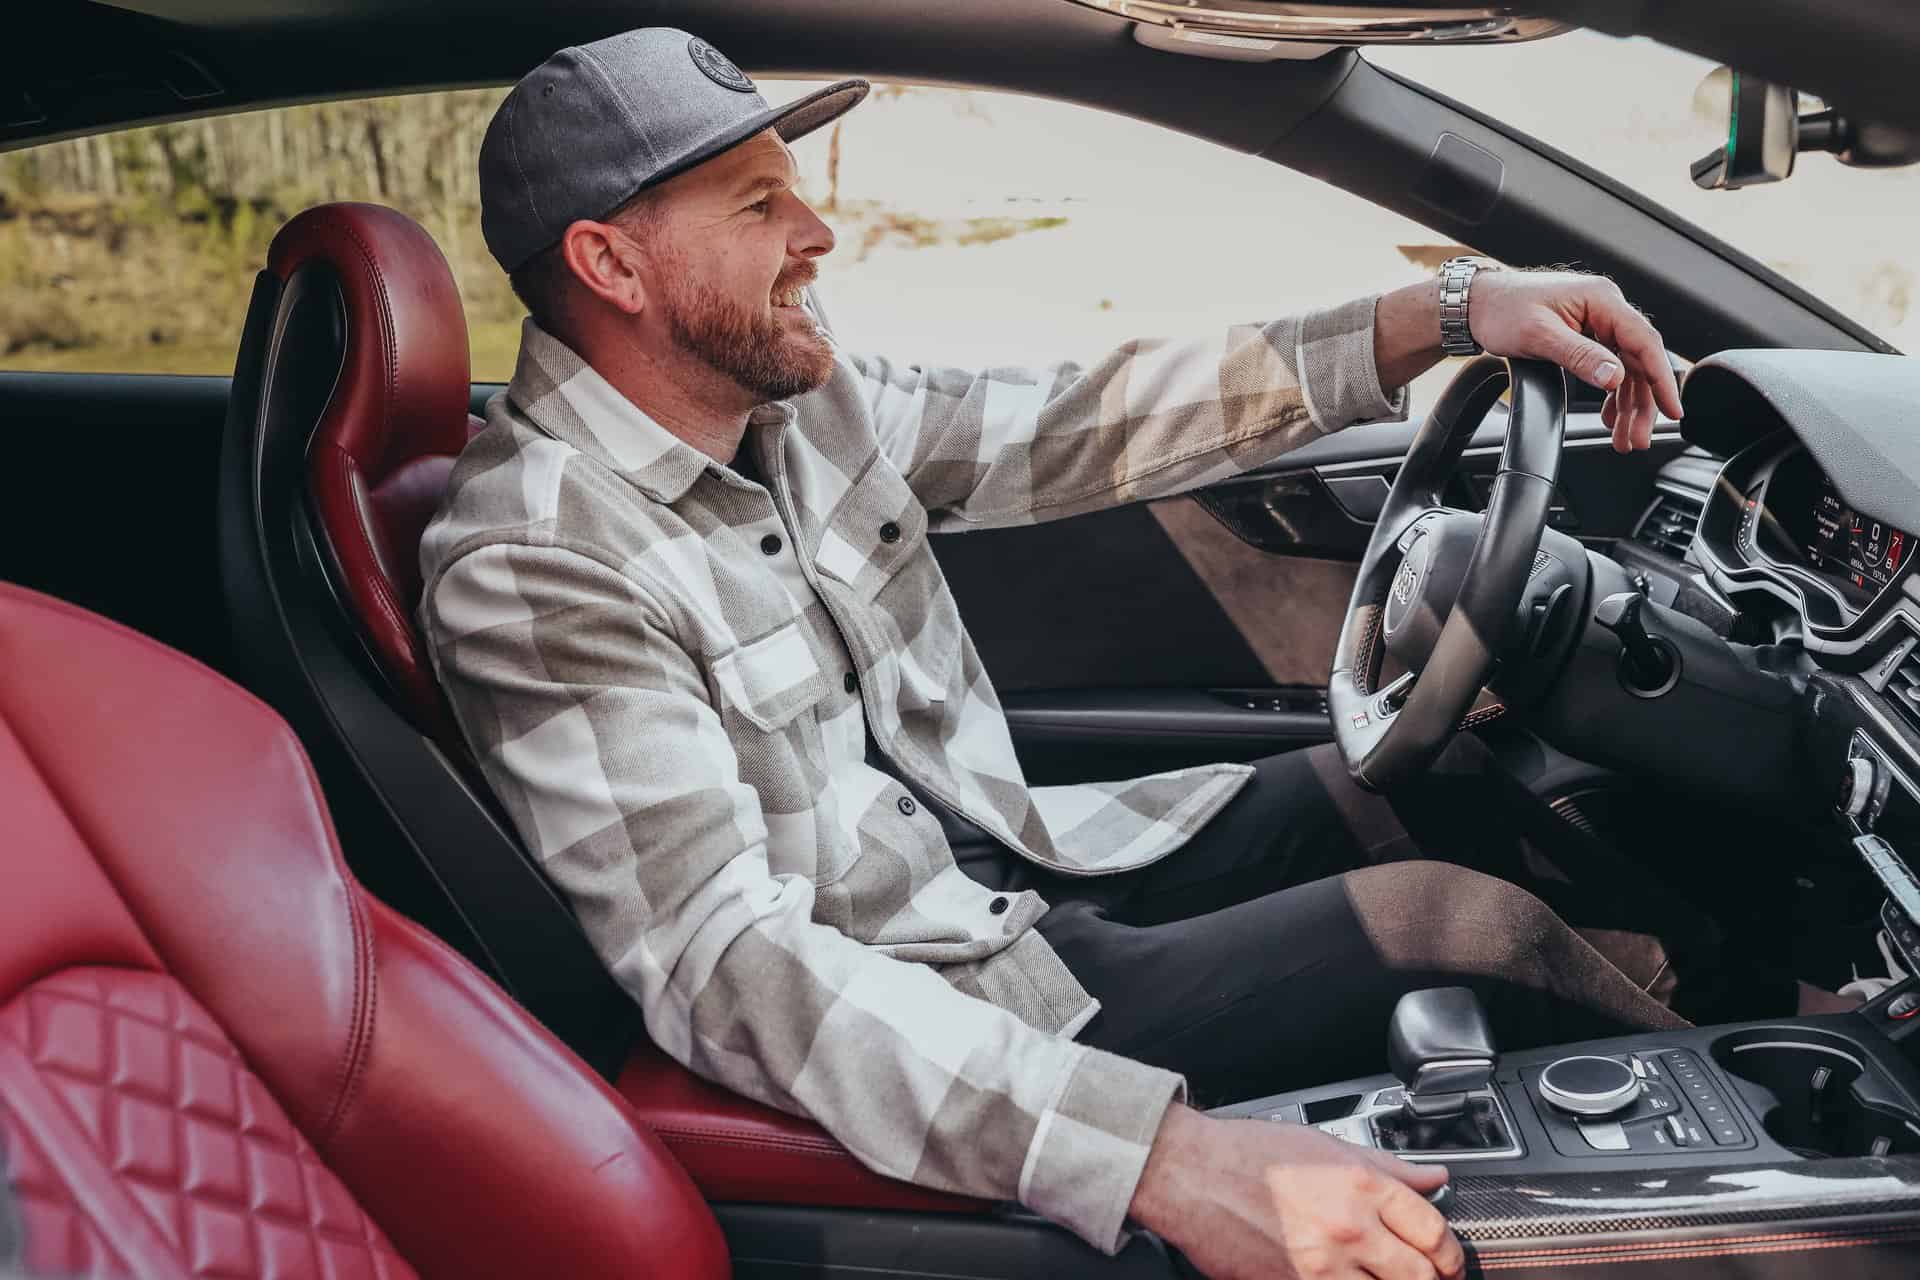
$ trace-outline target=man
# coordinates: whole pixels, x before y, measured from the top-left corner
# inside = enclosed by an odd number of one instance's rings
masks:
[[[996,699],[927,545],[927,531],[1034,522],[1181,491],[1262,463],[1324,432],[1401,412],[1401,385],[1441,357],[1437,290],[1429,284],[1192,343],[1132,343],[1095,364],[974,374],[855,356],[831,342],[806,294],[834,237],[797,195],[786,142],[850,109],[868,87],[849,80],[776,111],[717,49],[682,31],[648,28],[560,52],[519,82],[490,125],[480,159],[485,238],[531,310],[514,381],[462,458],[423,545],[423,620],[440,677],[488,779],[667,1053],[736,1091],[817,1120],[874,1169],[923,1184],[1022,1202],[1112,1251],[1130,1219],[1164,1234],[1210,1274],[1454,1275],[1462,1253],[1423,1196],[1446,1177],[1295,1128],[1211,1119],[1181,1102],[1189,1068],[1217,1079],[1330,1063],[1361,1037],[1375,1053],[1392,996],[1438,978],[1617,1023],[1674,1025],[1673,1017],[1531,896],[1483,874],[1424,861],[1370,867],[1369,842],[1297,756],[1101,785],[1027,788]],[[1677,417],[1679,397],[1657,335],[1604,280],[1484,271],[1470,286],[1470,331],[1489,351],[1550,358],[1605,389],[1617,448],[1646,446],[1657,407]],[[932,801],[983,831],[993,853],[973,877],[962,871]]]

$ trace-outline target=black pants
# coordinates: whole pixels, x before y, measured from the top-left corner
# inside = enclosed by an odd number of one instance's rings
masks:
[[[1497,771],[1476,740],[1462,737],[1427,777],[1387,802],[1351,784],[1332,746],[1261,759],[1245,788],[1182,849],[1141,871],[1090,879],[1062,877],[1031,866],[996,844],[956,841],[955,853],[968,874],[998,890],[1037,890],[1053,907],[1037,926],[1103,1008],[1079,1036],[1086,1043],[1186,1074],[1198,1105],[1209,1106],[1385,1070],[1385,1037],[1393,1005],[1404,992],[1430,986],[1466,985],[1478,990],[1503,1047],[1512,1048],[1685,1023],[1670,1007],[1676,945],[1692,948],[1686,968],[1710,971],[1713,928],[1597,849],[1574,848],[1577,833]]]

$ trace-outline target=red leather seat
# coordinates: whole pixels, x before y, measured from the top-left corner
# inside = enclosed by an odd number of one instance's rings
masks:
[[[302,439],[314,540],[335,576],[331,593],[383,677],[388,698],[416,729],[436,740],[447,758],[464,761],[468,755],[431,672],[414,617],[421,589],[418,564],[419,537],[442,495],[454,457],[473,431],[465,324],[455,283],[437,247],[419,226],[393,210],[367,204],[330,204],[292,218],[272,242],[266,274],[275,288],[291,293],[313,275],[338,297],[333,317],[316,326],[340,351],[318,370],[302,368],[294,322],[276,320],[259,379],[261,405],[250,419],[264,432],[289,429],[276,386],[306,381],[325,390]],[[980,1209],[981,1202],[930,1192],[871,1173],[819,1127],[714,1087],[641,1042],[616,1075],[616,1086],[681,1159],[709,1199],[876,1208]],[[524,934],[520,918],[479,919],[479,909],[463,909],[485,944]],[[452,791],[421,823],[441,820],[460,794]],[[327,694],[328,673],[308,670],[305,680]],[[361,767],[377,775],[376,749],[363,749]],[[416,788],[389,787],[390,804],[403,803]],[[352,718],[334,710],[326,719],[333,728]],[[504,857],[494,871],[503,878],[516,868]],[[432,834],[415,831],[415,840],[431,846]],[[471,856],[475,846],[462,841],[457,852]],[[283,300],[275,314],[298,313]],[[242,650],[261,647],[243,637]]]
[[[0,1140],[23,1221],[28,1268],[39,1275],[140,1277],[725,1276],[725,1243],[696,1186],[617,1095],[456,954],[367,895],[347,872],[306,757],[285,724],[261,703],[194,662],[92,614],[19,588],[0,585],[0,1048]]]

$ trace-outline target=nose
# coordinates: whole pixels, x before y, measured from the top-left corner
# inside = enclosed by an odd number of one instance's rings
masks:
[[[790,198],[795,212],[795,224],[790,233],[790,249],[797,257],[814,258],[830,253],[837,243],[833,231],[814,211],[807,203],[796,195]]]

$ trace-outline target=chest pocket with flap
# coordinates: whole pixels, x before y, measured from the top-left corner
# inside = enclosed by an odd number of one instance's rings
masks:
[[[751,725],[767,733],[779,730],[825,695],[829,687],[798,621],[785,624],[764,637],[729,652],[712,663],[711,671],[726,703]]]

